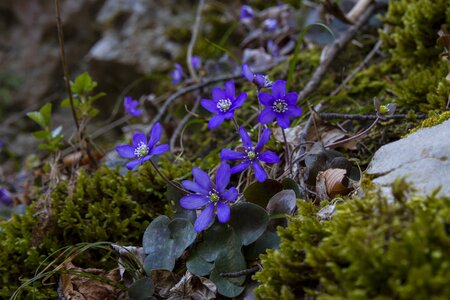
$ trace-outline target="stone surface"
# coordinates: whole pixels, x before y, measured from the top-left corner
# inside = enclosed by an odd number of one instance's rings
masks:
[[[441,187],[440,194],[450,196],[450,119],[445,122],[430,128],[425,128],[418,131],[405,138],[381,147],[375,154],[366,172],[367,174],[375,177],[373,183],[380,187],[386,195],[390,196],[390,186],[395,179],[399,177],[406,177],[409,182],[413,183],[419,194],[427,195],[437,188]]]

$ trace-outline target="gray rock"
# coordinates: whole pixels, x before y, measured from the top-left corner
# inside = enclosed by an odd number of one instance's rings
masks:
[[[420,194],[425,195],[430,193],[440,186],[440,194],[450,196],[450,119],[445,122],[430,128],[425,128],[418,131],[405,138],[381,147],[375,154],[366,172],[369,175],[375,176],[373,183],[381,188],[382,191],[389,197],[391,197],[390,186],[395,179],[401,177],[406,177],[408,182],[412,183]]]

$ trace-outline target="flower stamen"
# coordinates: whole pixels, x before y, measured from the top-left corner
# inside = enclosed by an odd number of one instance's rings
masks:
[[[140,142],[136,148],[135,147],[134,153],[135,157],[140,158],[141,158],[147,155],[149,151],[148,147],[144,142]]]
[[[209,192],[209,197],[212,202],[218,202],[220,198],[218,194],[215,190],[213,190]]]
[[[220,99],[217,103],[216,107],[218,108],[220,112],[227,112],[230,108],[232,104],[231,100],[227,98],[228,99]]]
[[[274,112],[279,113],[283,113],[287,111],[288,110],[288,106],[284,99],[278,99],[274,101],[272,108]]]

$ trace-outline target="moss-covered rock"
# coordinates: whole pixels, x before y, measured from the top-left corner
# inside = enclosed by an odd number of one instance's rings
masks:
[[[34,208],[30,206],[24,215],[14,215],[12,219],[0,225],[0,299],[8,299],[19,285],[21,280],[32,278],[36,269],[51,253],[62,247],[84,242],[108,241],[121,244],[129,244],[139,245],[144,231],[151,220],[158,215],[165,214],[170,215],[172,206],[166,199],[166,184],[151,168],[149,164],[145,164],[136,172],[130,172],[121,176],[118,170],[113,170],[103,167],[91,174],[81,170],[73,186],[67,182],[61,182],[51,195],[52,206],[54,218],[53,226],[47,231],[39,246],[33,246],[33,229],[38,226]],[[57,298],[55,285],[43,286],[39,281],[25,289],[22,296],[25,300],[34,296],[37,299],[52,299]],[[163,159],[161,163],[168,178],[175,178],[188,174],[192,166],[188,161],[181,166]],[[84,257],[84,261],[89,267],[102,266],[99,257],[88,257]]]
[[[350,199],[337,205],[335,215],[329,220],[322,220],[316,215],[320,208],[309,202],[299,202],[299,213],[285,229],[280,229],[281,245],[279,250],[271,250],[262,257],[263,270],[254,277],[262,284],[256,290],[256,294],[259,299],[444,299],[450,298],[450,287],[447,282],[450,275],[450,254],[448,250],[450,246],[450,197],[438,197],[434,194],[424,197],[410,195],[410,187],[403,181],[397,181],[394,185],[395,202],[390,204],[375,191],[370,192],[362,199]]]

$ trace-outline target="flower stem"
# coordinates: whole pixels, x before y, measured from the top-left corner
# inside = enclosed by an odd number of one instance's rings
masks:
[[[233,119],[232,119],[235,126],[237,132],[239,132],[239,126],[236,119],[235,118],[234,116]]]
[[[290,174],[292,177],[293,171],[293,167],[290,158],[290,154],[289,145],[288,145],[286,136],[285,131],[283,128],[281,128],[284,142],[285,146],[285,152],[286,164],[289,165]]]
[[[189,194],[189,192],[183,188],[177,185],[166,177],[159,169],[155,162],[151,159],[149,160],[152,166],[157,173],[162,177],[165,182],[169,184],[173,187],[182,192],[186,194]]]
[[[260,92],[260,88],[258,86],[257,91],[257,99],[259,110],[258,115],[260,115],[262,110],[262,106],[258,98],[258,96]],[[258,140],[260,140],[262,131],[262,125],[259,121],[258,123]]]

